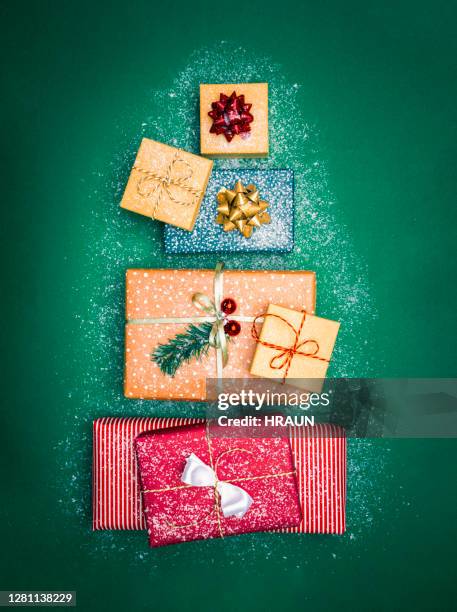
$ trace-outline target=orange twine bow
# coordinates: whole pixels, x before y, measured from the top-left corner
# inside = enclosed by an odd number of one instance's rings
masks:
[[[318,356],[320,348],[318,342],[314,339],[309,339],[299,342],[300,336],[306,317],[306,311],[302,311],[303,316],[298,330],[288,321],[280,315],[269,313],[259,315],[254,319],[251,330],[252,336],[256,342],[262,345],[280,352],[272,357],[269,363],[270,368],[277,370],[285,369],[282,379],[282,383],[284,384],[288,374],[292,361],[296,355],[319,360],[329,363],[328,359]],[[292,331],[295,337],[294,345],[287,347],[261,340],[259,335],[255,326],[257,319],[261,318],[265,319],[267,317],[273,317],[278,319],[285,323]],[[311,345],[315,348],[311,350],[302,350],[307,345]]]

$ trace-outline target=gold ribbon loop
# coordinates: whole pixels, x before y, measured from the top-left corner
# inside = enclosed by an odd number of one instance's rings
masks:
[[[226,335],[224,329],[225,320],[224,315],[220,309],[220,305],[222,301],[223,262],[218,262],[215,269],[214,284],[214,301],[210,299],[207,295],[200,292],[193,294],[192,298],[192,302],[196,307],[210,315],[215,317],[209,337],[209,344],[220,352],[222,367],[226,366],[228,362],[228,351]]]
[[[198,308],[210,315],[216,315],[216,308],[214,302],[205,294],[198,292],[192,295],[192,303]]]

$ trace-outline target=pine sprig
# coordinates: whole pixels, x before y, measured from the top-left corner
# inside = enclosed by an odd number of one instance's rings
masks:
[[[193,359],[199,359],[207,355],[209,348],[209,337],[213,323],[205,322],[198,325],[190,324],[187,328],[185,332],[177,334],[176,336],[164,344],[159,344],[151,355],[151,360],[155,362],[163,373],[173,378],[177,371],[182,364]]]

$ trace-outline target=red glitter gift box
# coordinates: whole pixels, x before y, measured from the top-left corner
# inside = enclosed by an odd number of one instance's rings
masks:
[[[296,474],[288,438],[229,438],[213,436],[209,423],[144,433],[136,439],[136,450],[142,486],[144,509],[150,545],[154,547],[199,539],[222,537],[251,532],[272,530],[299,526],[301,519],[301,513]]]

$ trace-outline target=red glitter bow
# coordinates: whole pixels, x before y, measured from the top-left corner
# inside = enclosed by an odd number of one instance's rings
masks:
[[[209,131],[218,135],[223,134],[229,143],[235,135],[250,132],[250,124],[254,119],[253,115],[249,112],[253,104],[246,104],[244,95],[237,96],[234,90],[230,96],[220,93],[220,100],[212,103],[212,110],[207,114],[213,119],[213,123]]]

